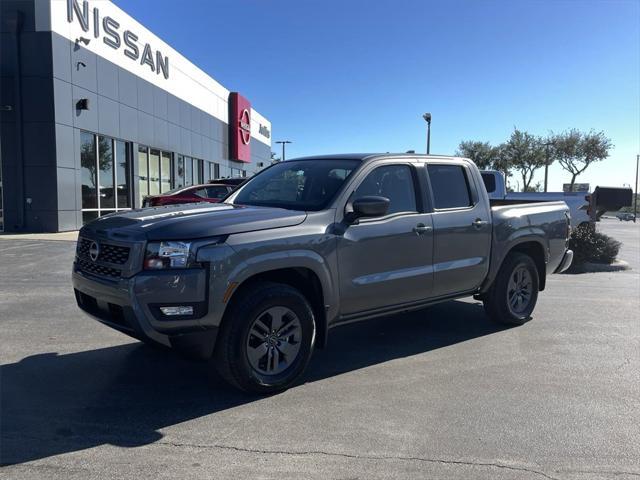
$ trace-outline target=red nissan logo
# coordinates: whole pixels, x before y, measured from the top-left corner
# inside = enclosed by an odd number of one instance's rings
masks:
[[[250,142],[251,131],[250,124],[250,115],[248,109],[244,109],[240,114],[239,125],[242,142],[246,145]]]

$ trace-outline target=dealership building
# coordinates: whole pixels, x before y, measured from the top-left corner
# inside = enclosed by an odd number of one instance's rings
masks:
[[[51,232],[76,230],[88,221],[112,212],[140,207],[144,197],[186,185],[204,183],[214,178],[250,176],[271,162],[271,124],[239,93],[228,90],[108,0],[0,0],[1,45],[0,58],[0,228],[7,232]]]

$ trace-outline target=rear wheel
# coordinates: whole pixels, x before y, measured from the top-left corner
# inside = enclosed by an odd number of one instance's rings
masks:
[[[487,313],[492,319],[500,323],[511,325],[520,325],[529,320],[537,302],[539,283],[538,271],[532,258],[525,254],[517,252],[513,252],[506,257],[488,293],[484,298],[484,306]]]
[[[312,309],[305,297],[297,290],[287,285],[265,282],[244,291],[234,302],[229,313],[225,318],[222,329],[216,343],[215,359],[218,372],[232,385],[246,392],[261,393],[273,393],[287,389],[299,379],[309,362],[315,341],[315,321]]]

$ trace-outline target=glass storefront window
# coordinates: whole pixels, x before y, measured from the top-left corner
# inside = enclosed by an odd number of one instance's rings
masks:
[[[113,139],[100,136],[98,138],[98,159],[99,175],[98,173],[100,196],[100,208],[115,208],[114,179],[113,156]]]
[[[120,210],[130,208],[130,191],[131,187],[130,178],[130,143],[108,137],[82,131],[80,135],[82,210],[83,224],[100,216]]]
[[[214,162],[210,163],[209,164],[209,168],[210,178],[211,180],[220,178],[220,165],[217,163],[212,163]]]
[[[157,150],[150,150],[149,157],[149,195],[156,195],[160,193],[160,152]]]
[[[149,195],[149,181],[148,160],[147,156],[148,152],[148,147],[138,146],[138,165],[139,187],[139,205],[142,205],[142,202],[145,196]]]
[[[97,197],[97,173],[96,164],[97,166],[96,154],[95,135],[85,132],[81,132],[81,146],[80,150],[81,156],[81,180],[82,208],[98,208]]]
[[[160,188],[161,192],[165,192],[171,190],[172,186],[171,181],[171,154],[167,152],[162,152],[161,157],[161,183]]]
[[[182,155],[177,155],[177,169],[175,183],[175,188],[182,188],[185,184],[184,157]]]
[[[144,198],[149,195],[157,195],[172,189],[174,184],[172,169],[173,168],[172,153],[143,146],[139,146],[138,151],[139,201],[139,207],[143,204]],[[178,161],[180,165],[180,156]]]
[[[116,181],[117,189],[117,208],[131,208],[130,199],[129,187],[130,183],[130,168],[129,153],[126,143],[116,139],[115,144]]]
[[[204,176],[204,169],[203,160],[196,159],[192,159],[194,160],[193,170],[194,176],[194,184],[202,184],[204,180],[203,178]]]
[[[96,209],[92,211],[83,211],[82,214],[83,224],[85,224],[99,217],[99,213]]]
[[[193,166],[192,159],[189,157],[184,156],[185,172],[185,186],[193,185]]]

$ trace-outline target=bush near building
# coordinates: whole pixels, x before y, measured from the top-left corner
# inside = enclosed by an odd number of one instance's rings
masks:
[[[615,261],[620,249],[621,243],[607,235],[598,231],[593,226],[580,226],[572,232],[569,242],[569,247],[574,253],[573,266],[578,267],[586,263],[592,263],[611,264]]]

